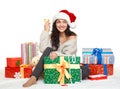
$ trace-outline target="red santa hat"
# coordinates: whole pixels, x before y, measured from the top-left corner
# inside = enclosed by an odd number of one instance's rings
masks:
[[[53,18],[53,22],[57,19],[65,19],[68,23],[68,24],[73,30],[76,26],[75,21],[76,20],[76,16],[72,13],[67,10],[60,10],[62,11],[58,11],[60,12],[56,14]]]

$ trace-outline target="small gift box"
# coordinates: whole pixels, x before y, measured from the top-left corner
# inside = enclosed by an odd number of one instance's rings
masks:
[[[8,57],[6,58],[7,62],[7,67],[19,67],[20,65],[21,63],[22,65],[22,58],[20,57]]]
[[[87,65],[90,70],[90,75],[102,74],[107,75],[113,75],[113,64],[90,64],[86,65],[86,67]]]
[[[8,78],[15,78],[14,74],[15,76],[15,73],[20,72],[20,67],[5,67],[5,77]]]
[[[100,80],[107,79],[107,76],[102,74],[97,74],[99,75],[90,75],[89,74],[88,79],[93,80]]]
[[[60,56],[56,58],[57,59],[52,60],[48,57],[45,57],[44,60],[44,82],[47,84],[56,84],[60,83],[62,85],[67,83],[71,83],[80,82],[81,78],[80,65],[80,57],[65,56],[63,57],[64,56]]]
[[[26,64],[21,64],[20,66],[20,70],[21,78],[29,78],[32,72],[32,66],[30,66]]]

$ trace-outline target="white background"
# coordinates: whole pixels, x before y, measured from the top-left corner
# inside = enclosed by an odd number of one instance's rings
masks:
[[[76,19],[77,24],[77,28],[72,31],[75,31],[78,35],[78,50],[77,55],[81,55],[82,48],[96,47],[105,48],[112,48],[113,51],[115,56],[115,67],[119,67],[120,58],[119,53],[120,55],[120,41],[119,43],[120,36],[119,32],[120,28],[120,1],[118,0],[0,0],[0,41],[1,39],[0,46],[0,68],[4,68],[6,62],[6,57],[16,57],[21,56],[20,45],[21,43],[26,42],[32,41],[39,42],[39,40],[40,34],[43,29],[43,19],[48,17],[51,21],[53,19],[52,18],[56,13],[62,9],[67,9],[72,12],[77,16],[77,21]]]

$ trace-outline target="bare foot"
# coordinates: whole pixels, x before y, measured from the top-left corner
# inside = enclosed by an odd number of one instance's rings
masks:
[[[29,87],[34,84],[36,84],[36,77],[35,76],[31,76],[29,80],[25,83],[24,82],[23,87]]]

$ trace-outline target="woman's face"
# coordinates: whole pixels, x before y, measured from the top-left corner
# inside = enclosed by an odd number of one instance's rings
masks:
[[[57,28],[59,32],[64,32],[67,28],[68,23],[67,22],[65,19],[57,19],[56,24],[56,28]]]

